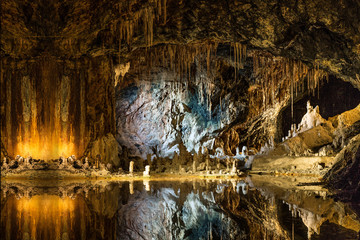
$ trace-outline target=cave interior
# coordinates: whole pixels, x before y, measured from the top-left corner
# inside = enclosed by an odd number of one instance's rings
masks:
[[[292,0],[288,1],[202,0],[85,0],[81,1],[67,0],[2,0],[1,5],[0,78],[1,146],[1,176],[7,178],[42,174],[46,171],[51,179],[59,174],[89,178],[160,175],[234,177],[244,174],[263,174],[289,176],[316,176],[339,200],[355,202],[355,211],[360,212],[360,68],[360,2],[351,0],[333,1]],[[230,200],[223,196],[219,199],[231,210]],[[287,217],[279,216],[280,224],[290,224]],[[238,206],[248,204],[239,199]],[[238,217],[242,212],[232,209]],[[300,228],[310,228],[297,222]],[[357,233],[360,228],[353,227]]]

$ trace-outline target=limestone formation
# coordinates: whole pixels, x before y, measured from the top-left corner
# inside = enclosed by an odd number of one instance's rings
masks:
[[[106,163],[106,169],[111,172],[113,169],[113,168],[112,164],[108,163],[107,165]]]
[[[143,173],[144,178],[145,177],[149,177],[150,175],[150,166],[148,165],[145,166],[145,171]]]
[[[85,157],[84,164],[82,165],[82,169],[87,170],[89,170],[90,166],[88,159],[88,157]]]
[[[310,104],[310,101],[308,101],[307,104],[307,111],[305,115],[303,117],[299,125],[298,124],[297,132],[300,133],[308,130],[320,125],[321,124],[326,122],[326,120],[322,118],[320,114],[319,113],[319,108],[317,105],[314,109]],[[292,131],[290,130],[288,138],[289,137],[293,137],[294,135]]]
[[[8,168],[7,160],[5,156],[3,159],[3,160],[1,168],[3,170],[7,170]]]
[[[242,150],[241,154],[240,154],[238,146],[236,149],[236,155],[232,158],[242,161],[244,161],[248,155],[248,151],[246,146],[244,146],[243,145]]]
[[[32,163],[32,158],[33,157],[29,156],[25,158],[24,163],[27,167],[28,166]]]
[[[133,174],[134,170],[134,161],[130,161],[129,168],[129,173],[132,174]]]
[[[237,174],[236,160],[233,160],[232,162],[232,166],[230,174],[233,175]]]

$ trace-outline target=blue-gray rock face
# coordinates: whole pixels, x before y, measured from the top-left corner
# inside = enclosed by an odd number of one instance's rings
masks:
[[[235,120],[245,109],[244,105],[239,101],[234,101],[231,93],[224,94],[214,81],[205,78],[204,74],[197,74],[196,79],[189,83],[186,81],[172,81],[177,77],[171,72],[163,72],[152,76],[153,81],[141,81],[122,89],[117,92],[116,106],[117,126],[117,139],[120,145],[127,147],[130,151],[131,155],[139,156],[145,159],[147,154],[155,154],[161,157],[173,157],[174,153],[179,153],[182,143],[188,152],[198,152],[204,145],[208,148],[212,147],[213,140],[223,128]]]
[[[192,192],[187,195],[183,204],[179,204],[180,200],[180,192],[176,192],[171,188],[163,188],[150,195],[146,192],[137,192],[129,198],[128,203],[122,206],[119,211],[117,239],[211,239],[212,236],[216,239],[244,239],[246,236],[241,227],[236,221],[222,212],[217,206],[212,192],[207,193],[203,192],[202,194]]]

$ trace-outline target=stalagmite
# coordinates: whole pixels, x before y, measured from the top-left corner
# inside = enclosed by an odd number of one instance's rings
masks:
[[[145,166],[145,171],[143,173],[144,178],[145,177],[149,177],[150,175],[150,166],[148,165]]]
[[[132,161],[130,161],[129,168],[129,173],[132,174],[134,170],[134,162]]]

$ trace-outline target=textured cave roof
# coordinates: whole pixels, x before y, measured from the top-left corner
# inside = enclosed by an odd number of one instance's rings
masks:
[[[166,43],[174,44],[205,41],[238,42],[247,45],[248,49],[257,49],[269,52],[276,56],[282,56],[303,61],[310,66],[317,64],[323,69],[347,81],[360,88],[360,2],[355,0],[289,0],[285,1],[277,0],[167,0],[166,20],[155,20],[153,29],[154,35],[153,46]],[[119,54],[119,33],[116,29],[116,25],[127,19],[131,19],[142,9],[152,4],[156,0],[130,0],[126,1],[100,0],[2,0],[1,5],[1,57],[9,56],[18,59],[29,59],[39,57],[45,52],[61,59],[73,59],[86,55],[90,56],[109,55],[117,59]],[[138,27],[130,44],[121,44],[121,61],[125,61],[138,48],[146,49],[143,27]]]

